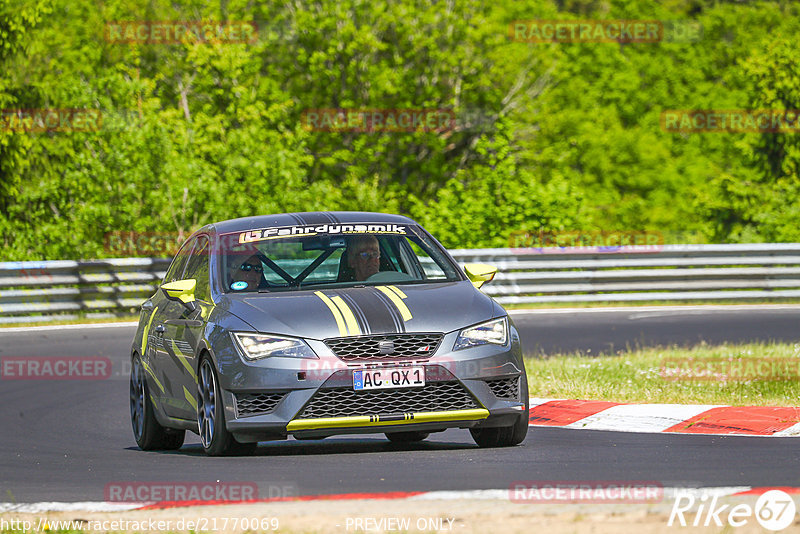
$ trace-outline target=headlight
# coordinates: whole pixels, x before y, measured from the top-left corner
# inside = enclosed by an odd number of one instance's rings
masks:
[[[255,360],[270,357],[309,358],[315,359],[317,356],[313,351],[305,342],[300,339],[263,334],[233,333],[233,337],[247,360]]]
[[[504,318],[489,321],[463,330],[460,333],[455,343],[453,350],[457,350],[490,343],[500,345],[505,345],[507,340],[507,322],[505,316]]]

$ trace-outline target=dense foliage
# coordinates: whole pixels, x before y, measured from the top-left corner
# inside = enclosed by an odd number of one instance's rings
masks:
[[[735,2],[707,0],[614,0],[414,1],[328,0],[279,2],[175,0],[0,0],[0,110],[28,109],[98,109],[103,115],[98,131],[0,131],[0,260],[83,258],[115,256],[106,246],[109,232],[187,233],[207,222],[255,214],[321,210],[370,210],[408,214],[422,222],[448,247],[503,247],[515,231],[601,230],[661,231],[670,242],[800,241],[800,137],[794,133],[672,133],[660,127],[663,109],[800,109],[800,7],[794,2]],[[648,19],[692,21],[703,28],[700,40],[647,43],[529,43],[509,39],[509,23],[533,19],[568,20]],[[453,110],[456,126],[442,131],[391,132],[313,131],[303,121],[304,111],[323,108]],[[253,21],[258,38],[250,42],[117,43],[107,37],[107,22],[138,21]]]

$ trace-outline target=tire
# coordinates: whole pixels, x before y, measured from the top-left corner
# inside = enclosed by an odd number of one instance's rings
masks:
[[[130,383],[130,405],[132,429],[138,446],[143,450],[178,450],[183,445],[185,437],[185,431],[165,428],[156,420],[143,365],[138,353],[132,360]]]
[[[505,427],[485,428],[474,428],[469,430],[473,439],[479,447],[484,448],[505,447],[518,445],[523,442],[528,432],[529,420],[529,403],[527,377],[524,372],[521,379],[520,395],[524,403],[524,411],[513,425]]]
[[[258,443],[239,443],[227,429],[224,416],[224,409],[221,402],[221,395],[216,371],[210,358],[206,354],[201,361],[198,376],[198,398],[197,409],[198,431],[203,449],[209,456],[246,455],[251,454],[255,449]]]
[[[429,436],[429,432],[417,431],[405,431],[401,432],[389,432],[384,434],[392,443],[411,443],[423,441]]]

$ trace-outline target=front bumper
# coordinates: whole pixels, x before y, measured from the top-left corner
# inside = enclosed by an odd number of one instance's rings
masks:
[[[458,332],[445,335],[437,353],[430,358],[398,361],[345,363],[337,358],[322,341],[307,340],[318,356],[318,360],[273,358],[251,362],[237,356],[221,365],[220,379],[227,428],[242,442],[285,438],[289,434],[299,437],[322,437],[337,434],[365,433],[418,430],[432,432],[454,427],[466,428],[511,425],[521,416],[526,406],[527,387],[523,387],[524,371],[518,337],[513,327],[509,342],[506,346],[484,345],[453,352],[441,349],[453,346]],[[353,391],[353,371],[377,366],[388,367],[425,367],[425,387],[389,390]]]

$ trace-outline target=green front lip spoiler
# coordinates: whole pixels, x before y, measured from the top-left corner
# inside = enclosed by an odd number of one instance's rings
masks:
[[[290,422],[287,426],[287,431],[314,430],[320,429],[364,427],[396,425],[434,422],[467,421],[486,419],[489,415],[489,411],[485,409],[469,409],[463,410],[432,412],[408,413],[389,415],[378,415],[307,419],[297,419]]]

